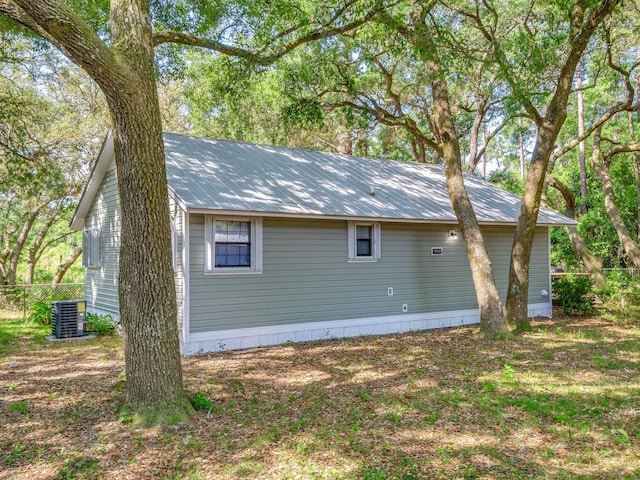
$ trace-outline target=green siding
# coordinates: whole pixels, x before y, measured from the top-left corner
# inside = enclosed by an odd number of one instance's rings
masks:
[[[85,298],[88,304],[88,310],[112,315],[115,319],[119,315],[118,282],[120,231],[119,198],[117,187],[116,169],[107,172],[100,188],[94,199],[85,221],[85,228],[99,228],[100,242],[100,267],[85,268]]]
[[[85,268],[85,296],[89,310],[109,314],[115,319],[119,316],[118,280],[119,270],[120,226],[119,196],[117,186],[116,169],[107,172],[90,208],[85,221],[85,228],[98,228],[100,232],[100,267]],[[182,252],[184,236],[184,216],[182,210],[170,200],[171,214],[175,219],[176,239],[177,251],[175,269],[176,286],[178,306],[178,324],[182,326],[183,310],[183,269]]]
[[[176,291],[177,305],[177,319],[179,328],[182,329],[184,310],[184,270],[183,261],[184,233],[184,217],[183,212],[173,199],[169,198],[170,208],[170,214],[173,222],[175,234],[175,245],[173,245],[174,253],[174,274]]]
[[[402,304],[408,304],[409,314],[478,308],[463,241],[459,234],[457,239],[448,239],[449,226],[386,223],[382,224],[381,259],[374,263],[347,263],[347,223],[340,221],[275,219],[263,219],[264,272],[260,274],[210,275],[204,274],[204,215],[190,214],[190,333],[197,333],[229,329],[395,315],[402,315]],[[484,232],[503,300],[506,292],[511,244],[514,227],[485,227]],[[549,302],[540,293],[541,289],[549,290],[547,228],[538,228],[532,257],[530,303]],[[444,247],[444,256],[431,256],[431,247]],[[394,287],[394,296],[387,295],[387,287]]]

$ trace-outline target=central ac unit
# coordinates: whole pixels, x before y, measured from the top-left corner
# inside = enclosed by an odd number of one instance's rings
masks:
[[[72,300],[68,301],[57,301],[52,303],[52,315],[51,319],[52,327],[52,334],[57,338],[81,337],[85,335],[86,304],[84,300]]]

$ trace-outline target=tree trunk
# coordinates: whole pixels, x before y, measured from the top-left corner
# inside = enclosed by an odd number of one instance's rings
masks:
[[[636,194],[637,223],[636,235],[637,241],[640,245],[640,160],[638,152],[633,152],[632,154],[634,169],[634,175]],[[635,129],[633,117],[633,112],[628,112],[628,119],[630,136],[632,139],[635,138]]]
[[[422,163],[426,163],[426,158],[425,143],[420,140],[417,141],[418,154],[417,158],[417,162]]]
[[[602,289],[606,288],[606,282],[602,268],[602,259],[594,255],[590,250],[579,233],[575,225],[569,225],[565,227],[571,242],[575,250],[582,262],[586,270],[593,285],[597,288]]]
[[[569,225],[565,227],[571,242],[585,269],[589,274],[592,284],[597,288],[603,289],[606,288],[606,283],[602,268],[602,260],[591,252],[578,231],[576,225]],[[568,187],[558,180],[550,175],[548,175],[547,180],[549,184],[560,192],[565,200],[566,204],[566,215],[575,218],[575,196]]]
[[[578,137],[584,136],[585,129],[584,114],[584,93],[582,89],[582,65],[579,63],[576,69],[577,110]],[[581,212],[586,214],[586,204],[583,202],[587,195],[587,180],[586,165],[585,142],[581,141],[578,146],[580,173],[580,189],[582,201]]]
[[[40,257],[39,253],[46,236],[58,215],[59,211],[57,210],[49,210],[46,220],[39,230],[35,238],[29,247],[25,275],[25,284],[29,285],[33,282],[35,267],[37,262]]]
[[[145,2],[118,1],[112,0],[110,22],[115,43],[119,48],[122,71],[126,76],[126,85],[119,85],[117,95],[107,95],[111,115],[121,212],[121,234],[119,288],[119,302],[125,346],[126,381],[125,390],[127,408],[137,413],[140,423],[167,423],[184,420],[191,408],[183,392],[177,321],[176,295],[172,263],[169,206],[161,121],[153,61],[153,47],[150,12]]]
[[[94,79],[105,95],[110,110],[120,199],[121,221],[119,292],[120,311],[123,328],[126,372],[125,395],[125,408],[134,414],[135,423],[175,423],[185,420],[192,409],[183,392],[176,308],[176,296],[172,264],[168,194],[161,123],[153,60],[154,44],[152,34],[150,5],[148,0],[111,0],[109,24],[111,36],[110,46],[105,45],[95,32],[76,15],[67,2],[47,0],[13,0],[23,11],[17,11],[5,6],[6,13],[56,45]]]
[[[486,180],[487,176],[487,159],[486,148],[483,148],[482,158],[483,166],[483,173],[482,178]],[[487,145],[486,135],[483,131],[483,147]]]
[[[450,108],[448,87],[441,66],[437,50],[422,17],[414,22],[415,29],[409,37],[416,48],[423,56],[426,71],[430,75],[436,122],[440,131],[448,192],[465,243],[480,313],[480,326],[485,338],[494,338],[503,337],[509,334],[503,315],[501,302],[494,278],[492,266],[476,216],[464,185],[460,147]],[[427,13],[423,9],[421,17]]]
[[[529,264],[544,182],[547,164],[555,140],[566,115],[566,110],[554,109],[554,113],[546,118],[540,130],[525,183],[524,192],[512,250],[509,278],[509,283],[506,307],[506,317],[508,322],[514,325],[517,330],[531,330],[528,314]]]
[[[505,313],[507,322],[513,324],[519,330],[530,330],[531,326],[528,317],[529,272],[531,252],[548,163],[561,127],[566,119],[568,98],[571,92],[573,76],[586,46],[596,28],[611,12],[620,1],[613,0],[599,4],[596,10],[589,13],[589,17],[585,18],[585,5],[581,2],[573,3],[570,13],[570,28],[564,60],[557,78],[554,94],[543,117],[535,111],[538,128],[537,139],[528,171],[512,251]],[[528,110],[536,110],[531,103]]]
[[[27,216],[9,257],[8,266],[5,273],[5,284],[14,286],[16,284],[17,272],[19,260],[30,232],[38,215],[44,206],[40,206],[33,209]]]
[[[479,143],[480,131],[484,117],[487,103],[485,99],[480,99],[478,94],[476,94],[476,105],[477,109],[471,129],[470,133],[469,146],[470,147],[468,164],[466,169],[467,173],[474,174],[481,156],[478,155],[479,147]]]
[[[82,253],[82,247],[78,245],[74,250],[67,258],[65,261],[60,264],[56,273],[52,281],[52,285],[56,285],[62,282],[62,280],[71,266],[72,266]]]
[[[336,151],[336,153],[348,155],[353,155],[353,146],[352,135],[349,129],[341,132],[338,136],[338,145]]]
[[[640,269],[640,249],[629,232],[615,202],[615,193],[613,184],[611,180],[608,162],[601,162],[600,137],[600,128],[594,133],[593,150],[591,157],[591,163],[603,186],[604,201],[606,213],[614,228],[626,254],[634,264],[636,268]]]
[[[521,130],[518,135],[519,151],[520,178],[525,179],[525,148],[524,135]],[[518,126],[522,129],[522,119],[521,116],[518,120]]]

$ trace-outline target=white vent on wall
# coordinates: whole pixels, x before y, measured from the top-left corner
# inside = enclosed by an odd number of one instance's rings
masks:
[[[432,247],[431,250],[431,254],[440,256],[444,254],[444,248],[442,247]]]

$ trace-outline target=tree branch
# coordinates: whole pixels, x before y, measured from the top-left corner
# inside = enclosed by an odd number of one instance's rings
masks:
[[[52,43],[86,71],[95,81],[99,83],[107,95],[112,94],[120,90],[119,85],[124,84],[123,68],[115,58],[110,48],[106,46],[98,36],[71,8],[68,3],[57,0],[0,0],[0,12],[16,22],[30,29]]]
[[[349,6],[356,2],[352,0],[343,8],[339,9],[331,19],[308,33],[283,43],[278,50],[269,54],[262,54],[262,50],[257,52],[233,46],[214,40],[202,38],[195,35],[173,31],[161,31],[155,32],[153,37],[155,46],[165,43],[173,43],[203,48],[243,59],[254,65],[267,66],[301,45],[325,38],[347,33],[357,28],[374,17],[378,13],[387,7],[382,0],[377,0],[372,8],[361,18],[340,26],[334,26],[333,24],[345,10]],[[276,38],[283,37],[283,33],[275,34]],[[287,29],[289,35],[291,29]]]
[[[379,122],[389,126],[402,128],[429,147],[442,155],[442,147],[424,134],[412,118],[404,116],[400,118],[391,114],[386,110],[380,107],[375,101],[368,99],[374,107],[371,108],[364,105],[349,101],[340,101],[332,107],[348,107],[360,111],[368,113],[376,118]]]
[[[567,186],[555,177],[551,175],[547,175],[546,180],[549,185],[559,191],[563,197],[565,201],[566,205],[566,212],[569,217],[575,218],[575,196]]]

